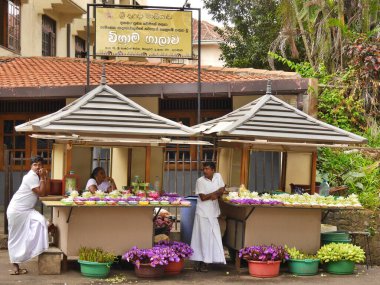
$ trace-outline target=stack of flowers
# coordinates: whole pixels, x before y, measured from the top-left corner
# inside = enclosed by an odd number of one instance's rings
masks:
[[[105,193],[99,190],[98,190],[93,194],[89,191],[84,191],[81,196],[77,191],[72,191],[70,196],[61,200],[61,204],[70,205],[74,204],[81,205],[136,205],[145,206],[150,204],[153,205],[179,205],[189,203],[183,199],[180,195],[176,193],[167,193],[161,197],[158,192],[154,191],[148,191],[148,198],[145,194],[140,196],[131,194],[131,193],[125,190],[115,190],[109,193]]]
[[[230,192],[224,199],[234,204],[249,205],[260,205],[264,204],[273,205],[285,205],[319,207],[362,207],[358,199],[358,196],[354,194],[349,195],[348,197],[322,196],[318,194],[311,195],[307,193],[301,194],[290,194],[286,193],[282,194],[276,194],[272,195],[267,193],[260,195],[256,192]]]
[[[123,255],[122,258],[123,259],[134,264],[138,269],[142,265],[148,265],[152,267],[162,266],[168,264],[168,257],[169,249],[166,247],[154,247],[146,249],[140,249],[137,247],[133,247]]]
[[[182,242],[174,241],[161,241],[157,243],[157,246],[162,247],[167,247],[171,248],[174,251],[175,255],[175,260],[168,259],[170,260],[168,261],[173,261],[178,262],[180,258],[181,259],[184,259],[190,257],[193,253],[194,252],[192,248],[187,244]]]
[[[270,245],[263,245],[261,246],[255,246],[245,247],[240,250],[239,251],[239,257],[245,259],[249,261],[261,261],[265,262],[270,261],[284,261],[289,259],[289,255],[284,247],[280,246]]]

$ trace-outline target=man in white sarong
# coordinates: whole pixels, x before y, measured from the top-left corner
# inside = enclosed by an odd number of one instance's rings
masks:
[[[221,176],[219,173],[215,173],[215,163],[211,162],[205,162],[203,165],[203,173],[204,175],[197,180],[195,192],[198,196],[195,214],[191,243],[194,253],[190,259],[197,262],[195,269],[197,271],[207,272],[208,263],[226,263],[218,219],[220,212],[218,200],[225,190],[225,185]]]
[[[46,191],[47,184],[46,180],[47,172],[43,167],[43,158],[38,156],[31,159],[31,170],[25,175],[19,188],[13,196],[7,209],[8,229],[8,249],[10,260],[14,267],[11,275],[27,274],[27,270],[19,267],[19,263],[25,262],[40,254],[48,249],[48,231],[46,219],[38,212],[34,208],[38,200],[38,196],[44,196]]]

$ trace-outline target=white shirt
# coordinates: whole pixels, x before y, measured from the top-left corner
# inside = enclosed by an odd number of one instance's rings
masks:
[[[225,186],[223,179],[219,173],[214,173],[211,181],[203,176],[198,179],[196,183],[196,187],[195,192],[197,195],[202,194],[209,194],[216,191],[220,188]],[[218,200],[209,200],[203,201],[198,197],[196,209],[195,213],[203,217],[217,217],[220,215],[220,211],[219,207]]]
[[[97,184],[96,180],[92,178],[90,178],[87,183],[85,188],[87,189],[85,190],[89,190],[88,188],[93,185],[95,185],[96,186],[98,190],[100,190],[104,192],[107,192],[108,189],[111,185],[109,181],[104,181],[99,184]]]
[[[31,170],[23,177],[22,182],[19,188],[13,196],[8,207],[8,211],[15,211],[15,212],[28,210],[33,209],[38,200],[38,195],[31,190],[40,186],[40,181],[38,175],[32,170]]]

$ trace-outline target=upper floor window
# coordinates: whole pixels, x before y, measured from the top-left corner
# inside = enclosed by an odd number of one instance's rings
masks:
[[[56,56],[56,21],[45,15],[43,15],[42,18],[42,56]]]
[[[75,36],[75,57],[80,58],[85,58],[86,56],[86,51],[85,53],[86,48],[86,44],[85,40],[77,36]]]
[[[21,19],[20,12],[20,0],[1,0],[0,3],[0,45],[15,51],[20,51],[20,23]]]

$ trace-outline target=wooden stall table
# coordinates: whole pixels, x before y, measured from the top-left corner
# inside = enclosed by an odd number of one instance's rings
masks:
[[[320,233],[321,227],[322,211],[327,211],[361,209],[357,207],[335,207],[317,206],[273,205],[241,205],[223,201],[220,206],[222,215],[226,217],[227,227],[224,239],[224,243],[231,251],[235,253],[235,264],[238,271],[240,268],[240,260],[237,251],[244,247],[248,246],[270,244],[293,247],[310,254],[315,254],[320,247]]]
[[[62,251],[64,255],[64,260],[78,258],[78,251],[81,246],[92,247],[100,247],[117,255],[121,255],[134,246],[141,248],[151,247],[153,243],[153,220],[154,208],[160,208],[191,207],[182,205],[149,205],[145,206],[133,205],[90,205],[65,205],[59,201],[42,201],[45,206],[53,208],[53,214],[52,218],[53,222],[58,228],[58,246]]]

